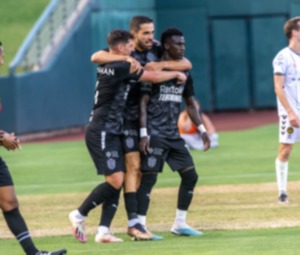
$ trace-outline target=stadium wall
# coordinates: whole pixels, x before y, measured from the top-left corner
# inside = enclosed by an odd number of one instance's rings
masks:
[[[241,0],[192,0],[188,1],[172,0],[157,1],[157,27],[160,34],[167,26],[176,26],[181,28],[185,34],[187,43],[186,56],[193,62],[193,73],[196,89],[196,96],[201,102],[202,108],[207,111],[217,111],[247,109],[272,108],[277,106],[273,87],[272,60],[276,53],[287,44],[282,30],[283,24],[287,18],[298,14],[300,1],[262,0],[257,1]]]
[[[282,26],[286,19],[297,14],[299,9],[300,0],[290,0],[286,1],[274,0],[251,1],[247,0],[189,0],[185,1],[179,0],[132,1],[97,0],[100,7],[99,11],[93,14],[93,28],[94,34],[93,45],[95,51],[106,47],[105,39],[108,32],[113,29],[119,28],[128,29],[130,18],[134,15],[147,15],[155,20],[157,40],[163,30],[169,27],[175,26],[183,30],[186,38],[186,57],[190,59],[193,64],[192,74],[194,78],[196,95],[205,111],[216,111],[249,109],[272,108],[276,107],[276,101],[273,87],[272,66],[272,60],[275,55],[287,42],[282,32]]]
[[[45,70],[0,78],[0,96],[2,100],[3,108],[0,118],[0,122],[3,129],[13,130],[17,133],[27,133],[86,125],[92,104],[96,66],[90,63],[90,57],[93,52],[106,47],[106,37],[109,31],[119,28],[128,30],[131,17],[135,15],[145,15],[154,19],[156,24],[156,39],[166,27],[176,26],[183,30],[186,38],[186,56],[194,63],[192,72],[194,79],[197,97],[201,102],[202,108],[206,111],[216,111],[250,109],[256,109],[276,106],[272,77],[272,60],[277,51],[285,46],[287,42],[282,32],[282,26],[286,19],[300,13],[300,0],[251,0],[129,0],[125,1],[113,0],[94,0],[94,7],[89,9],[80,19],[51,62]]]
[[[3,109],[0,118],[1,128],[10,131],[21,134],[62,129],[84,125],[88,122],[89,116],[93,102],[94,78],[93,66],[90,61],[90,57],[92,53],[92,40],[91,19],[90,10],[87,8],[77,21],[71,32],[60,46],[56,52],[48,66],[40,71],[18,74],[14,73],[7,77],[1,78],[0,83],[0,93],[2,100]]]

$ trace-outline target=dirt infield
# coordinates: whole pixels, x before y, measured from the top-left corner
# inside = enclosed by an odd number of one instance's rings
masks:
[[[223,131],[227,131],[244,130],[253,128],[265,125],[276,123],[278,119],[276,110],[261,110],[257,111],[238,111],[228,112],[210,113],[206,114],[210,117],[218,132]],[[63,141],[80,140],[84,139],[84,130],[83,126],[78,128],[73,128],[66,130],[62,130],[44,133],[32,134],[21,136],[20,135],[20,139],[24,142],[50,142]]]
[[[228,230],[269,228],[300,227],[299,211],[300,203],[299,181],[289,182],[289,187],[290,203],[286,205],[277,204],[277,195],[276,183],[246,184],[225,185],[213,186],[200,186],[196,188],[192,206],[189,211],[188,222],[197,229],[206,230]],[[77,206],[76,201],[80,201],[84,199],[88,193],[87,192],[77,193],[38,195],[34,196],[30,195],[23,195],[19,196],[23,214],[27,221],[33,236],[44,236],[71,235],[71,229],[67,214]],[[168,231],[173,223],[175,212],[177,188],[162,188],[153,190],[150,208],[147,221],[150,228],[154,231]],[[112,226],[112,231],[118,233],[126,233],[126,214],[123,199],[120,199],[120,204]],[[94,235],[99,219],[99,209],[91,211],[86,221],[87,225],[87,234]],[[12,237],[12,235],[5,225],[2,215],[0,215],[0,238]],[[160,199],[162,193],[165,199]],[[45,218],[50,219],[45,222]]]
[[[246,111],[226,112],[207,114],[210,118],[216,127],[217,131],[227,131],[242,130],[249,129],[261,126],[270,124],[277,123],[278,119],[277,112],[276,110],[262,110],[258,111]]]

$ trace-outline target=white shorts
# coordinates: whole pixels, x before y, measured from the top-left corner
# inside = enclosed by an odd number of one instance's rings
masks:
[[[194,133],[196,134],[181,134],[181,136],[184,140],[189,149],[202,150],[204,149],[204,145],[201,137],[199,133]],[[209,137],[211,141],[211,148],[214,148],[219,146],[218,135],[217,133],[212,133],[214,134],[209,135]]]
[[[300,141],[300,128],[291,127],[293,126],[290,123],[287,115],[282,115],[280,116],[279,117],[279,143],[288,144],[293,144]]]

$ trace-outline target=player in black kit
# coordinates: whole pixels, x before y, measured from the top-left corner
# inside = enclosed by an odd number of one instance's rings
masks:
[[[150,81],[164,81],[170,79],[176,79],[180,82],[187,80],[185,76],[182,72],[158,72],[138,70],[128,62],[124,61],[119,61],[97,66],[97,78],[94,107],[91,115],[90,123],[87,128],[85,136],[87,147],[97,169],[97,173],[105,176],[105,182],[97,186],[84,201],[78,209],[70,212],[69,217],[72,224],[74,236],[81,242],[86,242],[86,235],[84,229],[84,220],[90,211],[102,203],[102,214],[95,241],[105,243],[124,241],[115,236],[110,232],[109,228],[118,206],[120,191],[123,184],[125,168],[124,156],[124,152],[122,144],[123,124],[123,111],[131,85],[130,84],[133,80]],[[124,56],[129,56],[133,50],[133,43],[132,36],[129,32],[122,30],[114,30],[108,36],[107,40],[110,52]]]
[[[143,173],[140,187],[138,191],[139,202],[143,210],[142,214],[146,216],[150,200],[150,193],[157,180],[157,174],[162,171],[165,161],[173,171],[177,171],[181,179],[181,183],[179,189],[176,216],[171,232],[178,235],[195,236],[203,235],[203,233],[192,228],[186,224],[187,211],[191,203],[193,195],[193,190],[196,185],[198,177],[192,158],[186,146],[184,141],[179,134],[177,124],[178,119],[181,109],[182,99],[184,99],[186,104],[188,113],[194,124],[197,125],[205,146],[204,150],[208,150],[210,146],[210,141],[202,122],[194,102],[194,91],[192,78],[189,72],[185,72],[188,78],[185,86],[178,86],[173,79],[156,85],[148,84],[142,88],[143,92],[140,107],[140,117],[141,135],[140,146],[143,153],[141,169]],[[165,30],[161,37],[161,43],[164,49],[163,52],[162,60],[179,59],[183,57],[185,49],[185,41],[182,32],[177,29],[174,28]]]
[[[138,206],[136,192],[139,186],[141,177],[140,166],[139,137],[139,109],[140,87],[137,82],[132,82],[124,112],[124,124],[123,143],[125,155],[126,170],[124,188],[124,197],[128,220],[128,234],[136,240],[146,239],[159,240],[163,238],[159,236],[152,234],[144,227],[146,218],[142,215],[138,215]],[[120,60],[124,60],[129,62],[139,70],[140,64],[146,67],[146,70],[160,70],[165,69],[183,71],[191,68],[191,63],[186,59],[157,62],[161,56],[162,50],[160,43],[154,40],[154,24],[152,19],[144,16],[134,16],[130,22],[130,31],[134,38],[134,45],[135,49],[130,57],[111,54],[111,52],[103,51],[96,52],[92,57],[92,62],[100,64]]]
[[[36,247],[32,240],[28,229],[24,219],[20,213],[19,206],[14,187],[13,181],[8,168],[4,161],[0,156],[0,207],[3,213],[4,218],[9,228],[16,238],[23,249],[26,255],[61,255],[66,254],[67,251],[64,249],[52,252],[44,251],[39,251]],[[20,142],[18,138],[12,133],[10,134],[0,129],[0,146],[2,146],[8,150],[14,151],[21,148]],[[1,41],[0,44],[0,67],[4,62],[4,51]],[[2,107],[0,105],[0,112]]]

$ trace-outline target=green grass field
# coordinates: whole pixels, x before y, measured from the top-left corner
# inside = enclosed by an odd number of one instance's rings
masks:
[[[1,1],[0,8],[0,41],[2,41],[4,45],[5,51],[5,64],[1,67],[0,72],[0,76],[9,74],[8,73],[9,62],[10,63],[17,52],[23,41],[47,5],[51,1],[47,0],[25,0],[15,0],[11,1]]]
[[[126,240],[122,244],[94,244],[93,235],[98,222],[100,209],[92,211],[87,221],[87,231],[89,235],[89,242],[84,245],[78,243],[70,234],[70,228],[67,216],[68,212],[77,207],[88,193],[102,178],[97,176],[83,141],[23,144],[22,150],[14,153],[2,150],[1,155],[6,161],[13,175],[23,214],[38,245],[45,249],[68,248],[70,254],[121,254],[128,255],[154,253],[159,255],[174,254],[298,254],[298,237],[300,222],[299,216],[300,202],[299,186],[300,174],[297,168],[299,164],[299,147],[295,146],[290,162],[289,185],[291,203],[286,206],[278,206],[274,166],[277,149],[277,124],[245,131],[220,133],[220,147],[207,152],[191,151],[200,177],[194,199],[189,213],[188,222],[194,227],[204,230],[206,236],[199,238],[173,237],[168,231],[173,221],[176,202],[176,188],[179,182],[179,177],[165,166],[164,173],[159,176],[159,181],[152,195],[152,200],[148,218],[148,227],[164,236],[164,241],[156,242],[133,242],[124,234],[126,230],[126,217],[122,199],[111,229]],[[21,254],[20,248],[15,240],[7,237],[11,237],[1,217],[0,222],[0,236],[1,254]]]

